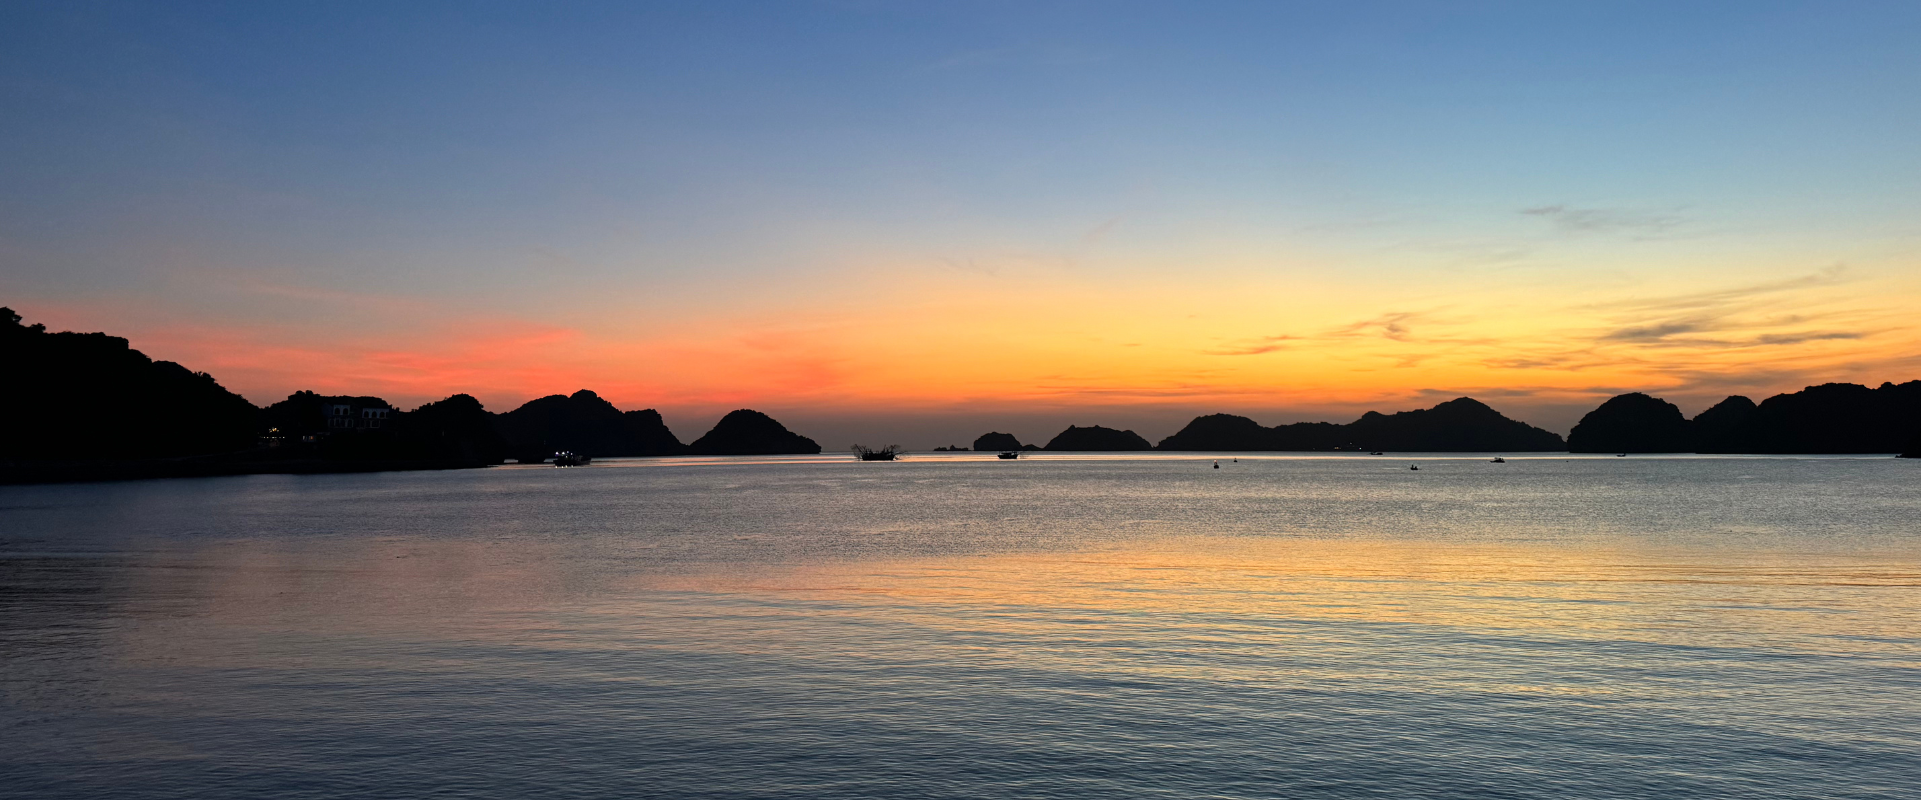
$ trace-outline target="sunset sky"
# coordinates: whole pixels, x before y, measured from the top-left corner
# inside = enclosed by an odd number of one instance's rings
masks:
[[[685,442],[733,407],[763,409],[825,445],[963,443],[992,428],[1042,442],[1069,422],[1131,427],[1156,440],[1200,412],[1240,412],[1267,424],[1415,408],[1465,394],[1560,433],[1607,395],[1648,390],[1694,413],[1731,392],[1759,397],[1831,380],[1876,383],[1921,377],[1921,3],[910,3],[847,1],[813,3],[0,3],[0,303],[54,329],[106,330],[265,404],[298,389],[380,395],[405,407],[464,391],[499,412],[541,395],[592,388],[624,409],[658,407]]]

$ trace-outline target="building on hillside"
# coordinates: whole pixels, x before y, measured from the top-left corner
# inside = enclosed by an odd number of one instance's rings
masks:
[[[323,397],[322,408],[328,432],[380,430],[384,428],[393,414],[393,409],[377,398],[363,397]]]

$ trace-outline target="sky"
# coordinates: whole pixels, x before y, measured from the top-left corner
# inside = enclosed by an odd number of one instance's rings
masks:
[[[1124,426],[1158,440],[1200,413],[1236,412],[1270,424],[1409,409],[1464,395],[1559,433],[1608,395],[1645,390],[1695,413],[1731,393],[1761,397],[1828,381],[1904,382],[1921,371],[1921,3],[1256,2],[110,3],[0,1],[0,303],[52,328],[113,332],[154,357],[182,362],[263,406],[299,389],[381,396],[405,408],[464,391],[499,412],[538,396],[589,388],[624,409],[657,408],[685,442],[734,407],[764,410],[826,446],[964,444],[988,429],[1043,443],[1066,424]]]

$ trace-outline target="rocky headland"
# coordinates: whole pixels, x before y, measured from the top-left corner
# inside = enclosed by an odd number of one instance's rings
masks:
[[[1119,430],[1098,426],[1079,427],[1070,425],[1067,429],[1054,437],[1042,449],[1049,451],[1142,451],[1152,449],[1151,444],[1132,430]]]
[[[1198,417],[1179,432],[1161,441],[1155,449],[1167,451],[1320,451],[1351,450],[1417,452],[1560,451],[1566,446],[1558,435],[1508,418],[1477,400],[1461,397],[1426,409],[1384,414],[1371,411],[1349,424],[1314,422],[1265,427],[1248,418],[1224,413]]]
[[[818,454],[822,448],[811,439],[792,432],[768,415],[757,411],[741,409],[729,413],[711,430],[688,446],[687,453],[695,455],[741,455]]]

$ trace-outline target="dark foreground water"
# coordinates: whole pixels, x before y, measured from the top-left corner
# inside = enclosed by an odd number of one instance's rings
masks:
[[[1207,458],[842,461],[640,461],[589,467],[0,487],[0,794],[9,797],[222,798],[800,798],[1824,798],[1921,797],[1921,462],[1850,458],[1406,459]]]

